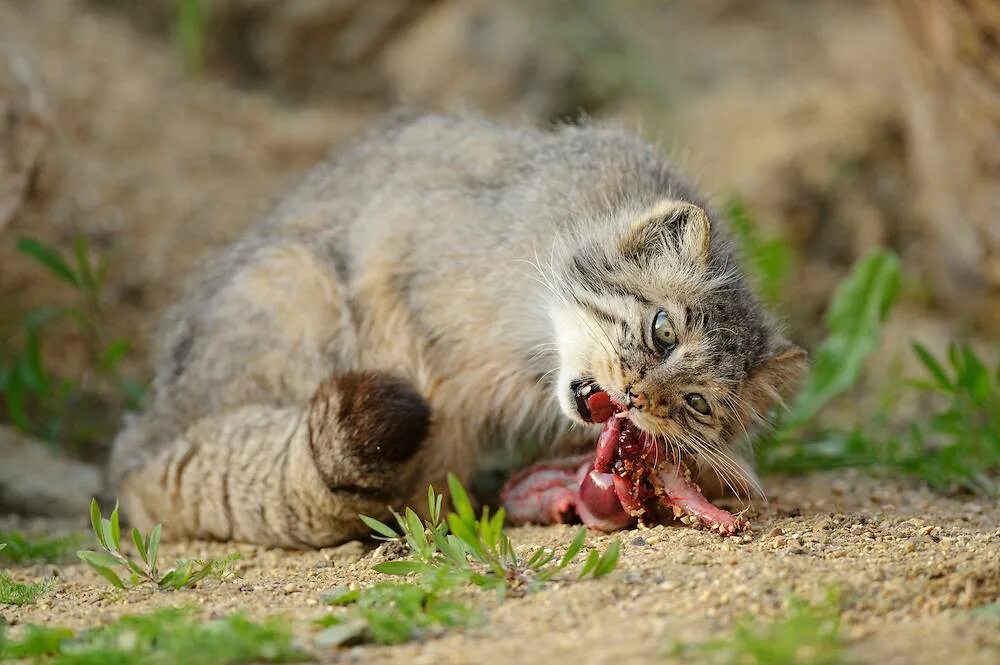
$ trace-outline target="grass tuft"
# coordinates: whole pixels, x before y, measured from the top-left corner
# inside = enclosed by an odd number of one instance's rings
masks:
[[[110,439],[118,425],[117,411],[123,408],[135,409],[142,401],[145,388],[121,372],[122,361],[128,356],[131,345],[127,339],[111,337],[106,316],[102,306],[107,264],[105,260],[93,261],[85,237],[76,238],[71,256],[33,238],[23,237],[16,242],[18,251],[30,258],[45,275],[61,282],[73,292],[74,304],[67,306],[41,306],[27,312],[11,339],[6,339],[7,330],[0,331],[0,403],[4,417],[22,432],[65,446],[75,452],[81,452]],[[57,376],[46,364],[45,338],[56,328],[71,333],[80,340],[87,355],[87,364],[81,375],[74,377]]]
[[[456,512],[443,513],[443,496],[428,486],[427,519],[423,520],[409,507],[402,513],[393,512],[396,527],[364,515],[360,518],[372,531],[376,539],[403,542],[411,554],[407,558],[379,563],[373,570],[406,579],[380,583],[361,589],[336,589],[327,596],[327,603],[339,608],[318,622],[324,629],[316,638],[319,645],[328,646],[359,642],[394,644],[429,636],[448,629],[468,626],[480,616],[478,612],[456,598],[459,589],[467,586],[496,592],[502,598],[510,588],[536,590],[544,583],[557,578],[569,580],[569,566],[578,560],[586,542],[586,529],[581,529],[560,558],[548,548],[537,549],[528,556],[519,555],[504,528],[505,513],[502,508],[494,514],[485,506],[477,518],[465,489],[454,475],[448,476],[451,500]],[[620,543],[616,538],[605,551],[591,550],[574,578],[601,577],[615,570],[620,553]]]
[[[7,572],[1,572],[0,577],[0,604],[21,606],[33,603],[53,587],[54,582],[50,581],[38,583],[19,583],[14,581]]]
[[[452,473],[448,478],[451,501],[456,511],[445,515],[441,513],[443,497],[428,486],[428,520],[421,520],[414,510],[407,508],[402,515],[393,511],[397,529],[367,516],[360,517],[376,534],[377,539],[402,541],[408,546],[411,556],[405,559],[377,564],[374,569],[385,574],[404,576],[441,576],[495,591],[502,596],[510,586],[526,586],[531,590],[565,572],[570,564],[575,562],[586,542],[586,528],[581,528],[563,556],[557,559],[554,550],[539,548],[527,556],[520,556],[504,530],[505,512],[502,507],[494,513],[485,505],[477,518],[465,489]],[[595,550],[589,553],[576,577],[601,577],[614,571],[620,552],[620,542],[616,538],[603,554]]]
[[[840,633],[840,609],[838,595],[831,591],[821,603],[811,604],[795,596],[789,597],[784,615],[768,623],[748,617],[738,620],[731,635],[693,645],[675,644],[672,653],[683,661],[721,665],[840,665],[847,662],[845,643]]]
[[[122,551],[118,503],[108,518],[103,517],[97,499],[92,499],[90,514],[91,524],[102,551],[81,550],[76,555],[116,588],[126,590],[143,583],[152,583],[162,590],[175,590],[194,587],[199,582],[209,577],[224,581],[237,576],[234,567],[234,562],[241,557],[234,553],[220,559],[212,560],[184,559],[177,561],[174,566],[161,574],[159,566],[159,552],[161,525],[157,524],[145,537],[134,526],[131,532],[131,538],[141,562],[134,560]]]
[[[66,628],[29,625],[20,640],[6,641],[0,632],[0,660],[41,660],[52,665],[77,665],[107,663],[126,665],[182,663],[186,665],[225,665],[256,662],[279,663],[311,661],[311,655],[296,646],[293,641],[290,626],[283,619],[273,618],[256,623],[239,614],[206,622],[192,609],[162,609],[146,615],[126,616],[112,623],[77,633]]]
[[[16,563],[37,562],[53,562],[65,560],[82,539],[78,536],[74,535],[59,537],[29,539],[19,532],[0,531],[0,560],[5,560]]]
[[[886,319],[899,293],[900,265],[893,253],[879,250],[862,259],[836,291],[826,316],[827,336],[814,353],[810,375],[787,413],[775,414],[776,428],[759,441],[758,466],[763,473],[798,473],[847,467],[863,467],[917,476],[939,491],[960,489],[994,497],[1000,493],[1000,367],[990,368],[969,345],[953,344],[945,358],[938,358],[917,343],[912,347],[927,376],[907,383],[908,389],[919,391],[924,402],[934,402],[906,431],[894,431],[890,414],[879,414],[869,423],[847,430],[820,424],[819,416],[831,401],[855,386],[867,360],[877,346]]]
[[[450,592],[458,581],[443,575],[426,576],[415,582],[382,582],[360,590],[337,589],[326,597],[327,603],[342,608],[316,622],[326,628],[316,636],[317,643],[323,646],[331,646],[357,642],[371,642],[388,645],[429,637],[448,629],[465,627],[472,624],[480,615],[477,611],[451,597]]]

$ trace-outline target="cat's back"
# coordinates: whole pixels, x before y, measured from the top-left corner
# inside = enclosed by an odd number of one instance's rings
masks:
[[[387,210],[395,230],[411,225],[459,223],[515,231],[520,222],[536,227],[601,213],[627,199],[633,202],[658,199],[667,194],[690,199],[691,190],[658,149],[622,127],[588,122],[543,128],[499,124],[475,115],[455,114],[410,115],[397,114],[377,123],[347,147],[339,149],[323,163],[281,205],[266,226],[295,224],[303,218],[341,233],[354,225],[372,231]],[[302,214],[309,210],[323,209],[326,214]],[[477,213],[475,221],[463,216],[473,211]],[[428,207],[440,211],[428,219]],[[409,209],[423,214],[396,214]]]

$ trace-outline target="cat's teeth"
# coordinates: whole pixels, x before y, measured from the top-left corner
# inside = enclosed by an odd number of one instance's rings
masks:
[[[588,396],[592,390],[592,386],[591,385],[587,385],[580,389],[580,395],[584,397]]]

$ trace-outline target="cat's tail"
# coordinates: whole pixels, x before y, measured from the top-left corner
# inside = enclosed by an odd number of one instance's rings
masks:
[[[308,404],[301,408],[251,405],[201,419],[181,432],[166,434],[153,413],[142,416],[126,427],[115,442],[111,474],[129,521],[143,529],[160,522],[171,536],[242,541],[285,547],[321,547],[341,542],[366,532],[358,513],[383,517],[389,505],[406,499],[421,475],[414,461],[430,429],[430,410],[426,401],[409,383],[380,373],[347,373],[322,383]]]

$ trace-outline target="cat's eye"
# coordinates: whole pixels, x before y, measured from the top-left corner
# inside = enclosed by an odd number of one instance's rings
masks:
[[[654,318],[652,326],[652,337],[654,344],[659,351],[666,354],[673,350],[677,343],[677,337],[667,315],[664,311],[659,310]]]
[[[685,396],[685,400],[690,407],[700,414],[707,416],[711,415],[711,410],[707,402],[702,395],[695,393],[690,393]]]

